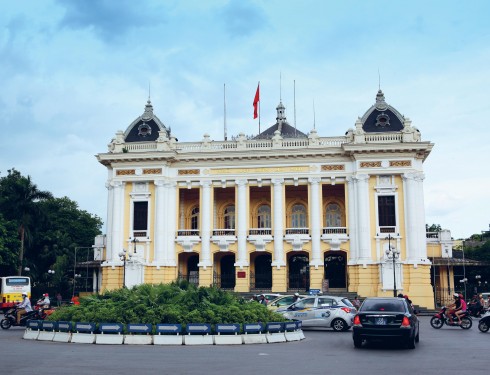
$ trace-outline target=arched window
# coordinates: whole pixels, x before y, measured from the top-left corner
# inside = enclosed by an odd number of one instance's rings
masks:
[[[331,203],[327,205],[326,210],[326,218],[325,222],[327,227],[341,227],[342,225],[342,216],[341,207],[336,203]]]
[[[271,212],[270,207],[266,205],[263,205],[259,207],[258,212],[258,228],[271,228]]]
[[[194,230],[198,230],[199,228],[199,207],[194,207],[191,212],[191,227],[190,229]]]
[[[224,213],[224,229],[235,229],[235,207],[234,205],[230,205],[225,208]]]
[[[292,228],[304,228],[307,226],[306,221],[306,207],[300,204],[297,204],[292,207],[292,215],[291,220],[292,218]]]

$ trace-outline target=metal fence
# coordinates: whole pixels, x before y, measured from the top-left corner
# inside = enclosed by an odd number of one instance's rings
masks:
[[[271,292],[272,288],[272,273],[259,273],[257,274],[253,272],[250,272],[250,291],[254,291]]]

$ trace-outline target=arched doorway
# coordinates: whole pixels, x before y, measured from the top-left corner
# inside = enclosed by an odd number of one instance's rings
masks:
[[[333,288],[344,289],[347,287],[346,262],[346,253],[342,251],[336,251],[334,252],[330,251],[325,253],[324,264],[325,273],[324,277],[328,282],[329,288]]]
[[[199,255],[195,253],[180,253],[179,256],[179,265],[178,280],[185,280],[194,285],[199,285],[199,269],[198,265],[199,261]]]
[[[272,287],[272,265],[271,267],[272,259],[271,254],[267,253],[259,255],[255,257],[254,262],[254,271],[250,273],[250,289],[258,291],[270,291]]]
[[[296,253],[289,256],[288,261],[288,291],[308,291],[310,286],[309,263],[309,259],[307,253]]]
[[[213,285],[219,288],[224,289],[234,289],[236,284],[235,271],[235,254],[231,253],[216,253],[215,256],[215,264],[219,263],[219,269],[215,269],[213,276]]]

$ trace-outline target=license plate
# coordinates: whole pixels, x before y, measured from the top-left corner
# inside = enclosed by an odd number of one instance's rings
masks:
[[[386,318],[378,317],[376,318],[375,319],[375,325],[386,325]]]

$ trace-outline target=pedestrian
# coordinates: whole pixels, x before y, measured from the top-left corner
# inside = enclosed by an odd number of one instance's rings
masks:
[[[356,295],[353,301],[352,302],[353,306],[358,310],[359,310],[361,303],[357,295]]]
[[[59,307],[61,306],[62,300],[62,296],[59,292],[56,294],[57,306]]]
[[[264,305],[267,306],[268,302],[264,295],[262,293],[259,297],[259,303]]]

